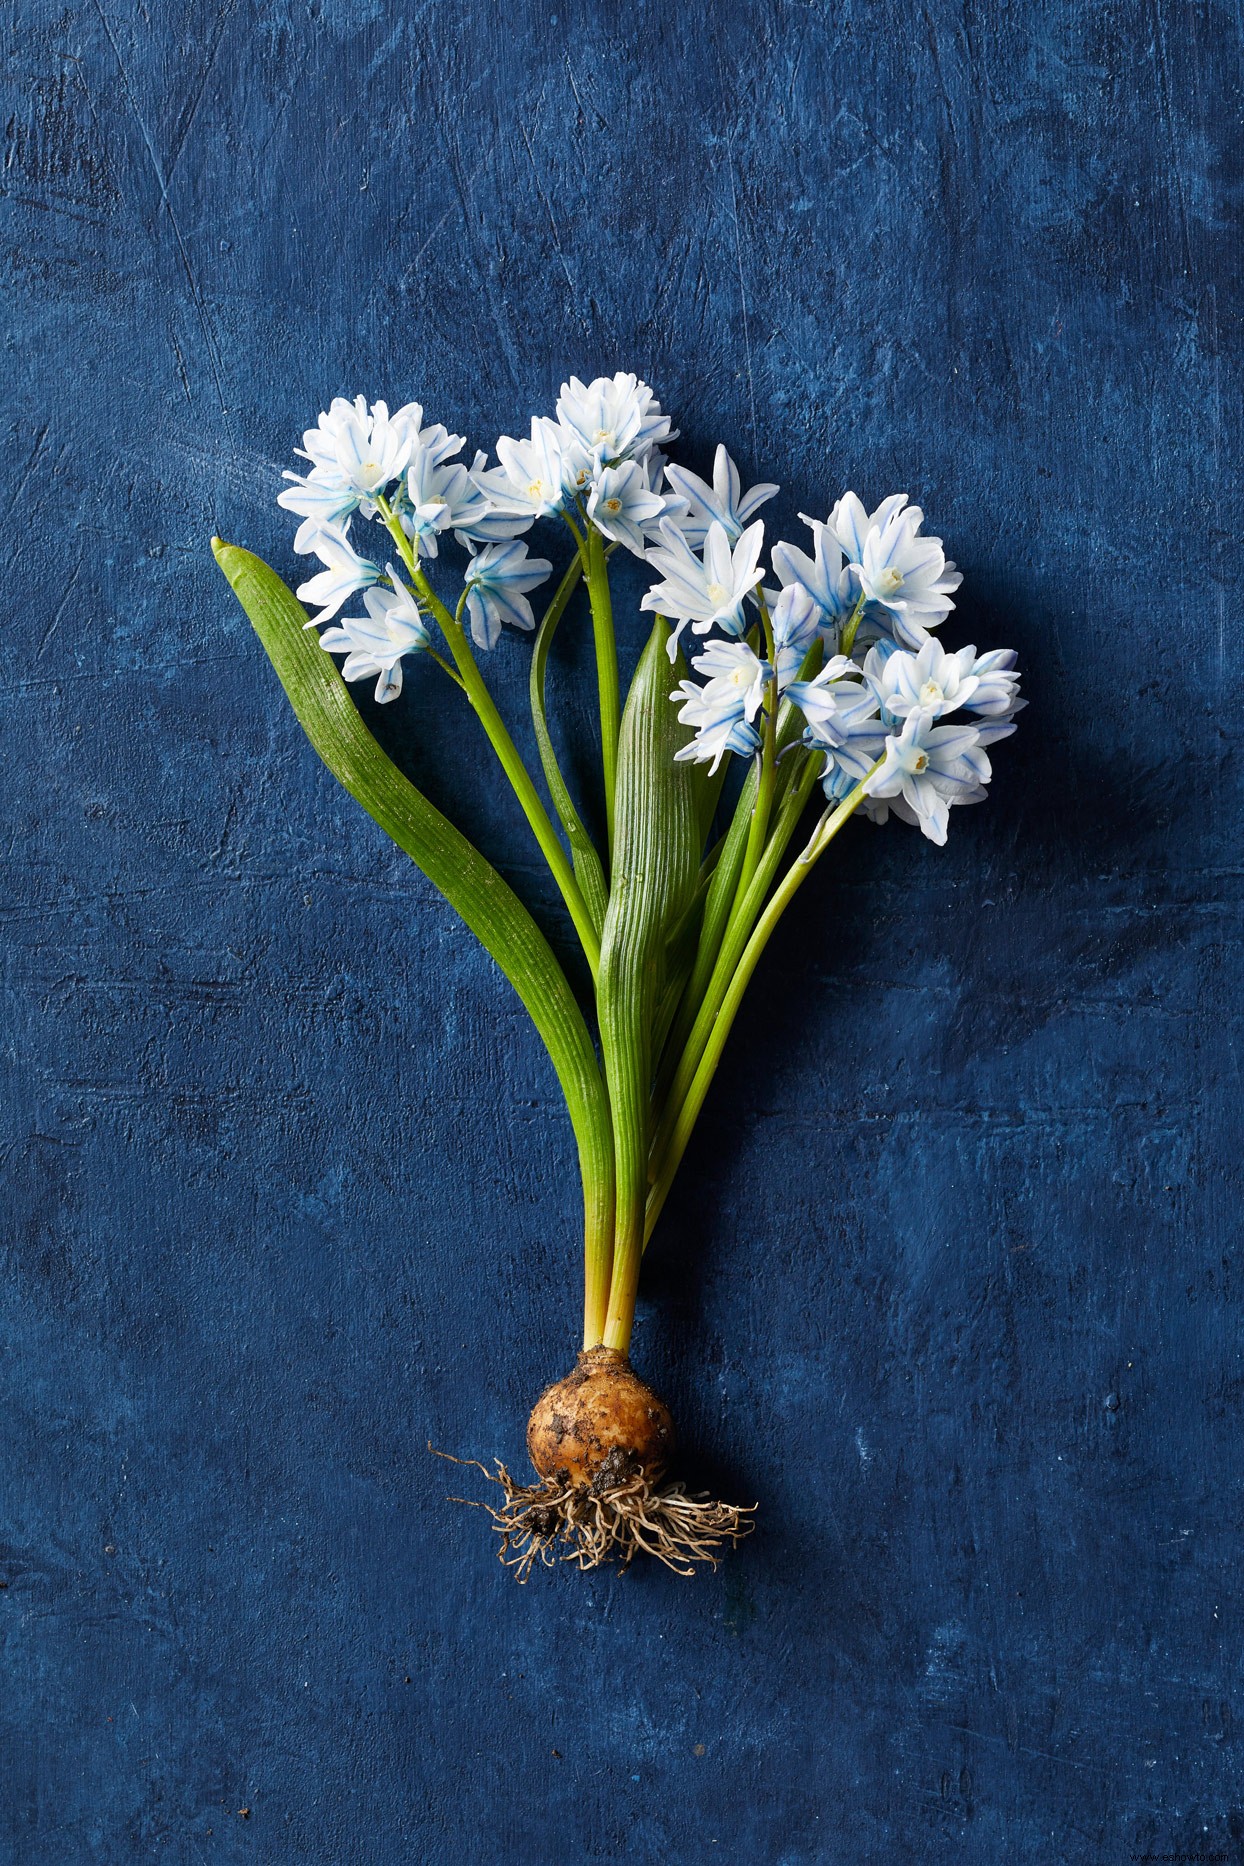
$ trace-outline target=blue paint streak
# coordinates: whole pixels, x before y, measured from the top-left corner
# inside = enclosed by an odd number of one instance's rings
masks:
[[[0,1473],[0,1858],[24,1866],[165,1861],[381,1866],[420,1862],[1084,1863],[1188,1852],[1244,1860],[1241,1711],[1240,992],[1239,21],[1217,4],[733,4],[711,9],[346,4],[18,0],[3,22],[6,661],[3,1432]],[[849,485],[918,496],[968,579],[948,639],[1019,647],[1032,701],[986,809],[957,816],[949,849],[860,828],[810,883],[757,979],[648,1269],[636,1344],[706,1482],[762,1504],[758,1535],[714,1577],[556,1575],[516,1590],[423,1443],[521,1462],[521,1420],[573,1347],[577,1275],[572,1143],[544,1055],[486,958],[317,766],[205,549],[213,529],[293,566],[273,497],[299,431],[334,390],[413,398],[482,445],[550,404],[563,373],[638,367],[681,419],[681,457],[703,470],[723,437],[751,475],[782,479],[782,528]],[[454,807],[555,929],[555,905],[473,739],[420,677],[382,728],[433,795]],[[511,638],[493,662],[510,716],[521,717],[528,647]],[[592,708],[562,679],[571,724]]]

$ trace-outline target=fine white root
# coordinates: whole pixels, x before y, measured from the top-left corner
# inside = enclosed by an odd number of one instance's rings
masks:
[[[612,1451],[589,1485],[565,1486],[552,1479],[529,1485],[518,1484],[499,1459],[494,1472],[481,1462],[435,1452],[455,1463],[474,1468],[503,1491],[504,1501],[497,1507],[475,1499],[451,1498],[486,1511],[500,1540],[499,1559],[524,1584],[536,1563],[549,1567],[566,1560],[587,1571],[615,1559],[624,1571],[641,1551],[653,1556],[676,1574],[690,1578],[699,1562],[715,1567],[724,1544],[736,1545],[752,1531],[756,1506],[734,1506],[687,1492],[683,1483],[650,1482],[627,1454]]]

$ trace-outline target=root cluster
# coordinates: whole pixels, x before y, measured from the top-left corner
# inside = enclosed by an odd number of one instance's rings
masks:
[[[552,1478],[530,1485],[519,1484],[498,1459],[494,1472],[477,1460],[449,1459],[477,1469],[504,1494],[498,1507],[472,1499],[451,1499],[485,1509],[500,1539],[499,1558],[524,1583],[537,1563],[549,1567],[566,1560],[587,1571],[615,1559],[624,1570],[639,1552],[650,1554],[678,1575],[691,1577],[698,1562],[715,1567],[722,1547],[739,1543],[753,1529],[755,1506],[734,1506],[687,1492],[683,1483],[652,1482],[633,1456],[619,1449],[610,1452],[589,1483],[571,1484]]]

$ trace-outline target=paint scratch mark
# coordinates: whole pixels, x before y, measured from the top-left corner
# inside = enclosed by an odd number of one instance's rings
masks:
[[[49,431],[49,425],[45,424],[37,435],[29,457],[23,470],[20,479],[11,496],[6,511],[6,518],[13,513],[29,482],[38,467]]]
[[[737,181],[733,150],[733,131],[728,131],[725,138],[726,163],[730,186],[730,202],[733,225],[736,266],[738,275],[742,322],[744,354],[748,386],[750,431],[754,451],[757,441],[757,424],[755,390],[750,337],[750,320],[738,206]],[[729,94],[721,61],[721,53],[718,45],[717,52],[718,73],[724,106],[728,105]]]
[[[564,251],[552,206],[537,169],[533,148],[525,124],[520,121],[519,129],[531,166],[534,184],[537,194],[545,209],[561,268],[565,277],[571,304],[576,321],[586,334],[588,326],[579,307],[578,296]]]
[[[57,605],[44,630],[37,649],[35,658],[40,659],[57,628],[72,595],[82,569],[82,559],[75,564],[66,584],[60,601]]]
[[[230,0],[228,4],[220,10],[216,26],[185,123],[177,140],[168,168],[167,181],[171,183],[199,108],[209,76],[219,51],[224,35],[224,29],[236,8],[237,0]]]
[[[191,265],[188,250],[172,205],[162,168],[150,134],[138,108],[119,46],[103,10],[101,0],[94,0],[95,8],[116,60],[128,106],[139,129],[159,190],[162,203],[167,212],[206,345],[222,415],[229,425],[229,412],[224,393],[222,370],[215,340]]]

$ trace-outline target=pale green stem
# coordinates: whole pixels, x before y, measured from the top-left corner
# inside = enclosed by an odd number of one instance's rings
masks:
[[[606,552],[601,534],[593,527],[589,527],[586,540],[585,567],[593,624],[596,653],[608,852],[611,857],[613,848],[617,762],[621,712],[618,665]]]
[[[484,728],[529,823],[573,921],[594,979],[599,969],[600,943],[570,862],[523,761],[488,690],[461,622],[446,608],[432,588],[397,517],[383,499],[376,502],[418,592],[437,619],[459,673],[465,691]]]
[[[690,1090],[728,988],[782,858],[802,816],[818,774],[818,759],[810,756],[785,795],[760,864],[747,889],[739,895],[726,926],[715,962],[670,1084],[652,1148],[652,1178],[656,1176],[671,1140],[681,1107]]]
[[[581,575],[584,564],[577,550],[535,634],[529,677],[529,695],[533,727],[548,792],[569,844],[575,874],[598,935],[603,928],[608,892],[604,868],[593,841],[580,816],[558,762],[549,729],[545,688],[551,644],[571,595]]]
[[[844,655],[850,655],[867,600],[865,593],[862,589],[840,639],[839,652]]]
[[[454,682],[465,693],[465,684],[455,667],[436,650],[429,646],[424,650],[429,656]]]
[[[852,789],[841,804],[823,814],[807,845],[789,870],[759,919],[734,972],[690,1088],[676,1116],[671,1136],[647,1200],[646,1237],[650,1237],[684,1154],[750,979],[780,918],[822,854],[864,798],[867,777]]]
[[[767,686],[764,703],[764,729],[757,794],[741,873],[735,902],[742,901],[758,868],[767,837],[776,777],[778,699],[776,669]],[[775,665],[775,646],[772,625],[763,596],[758,597],[767,658],[771,667]]]

